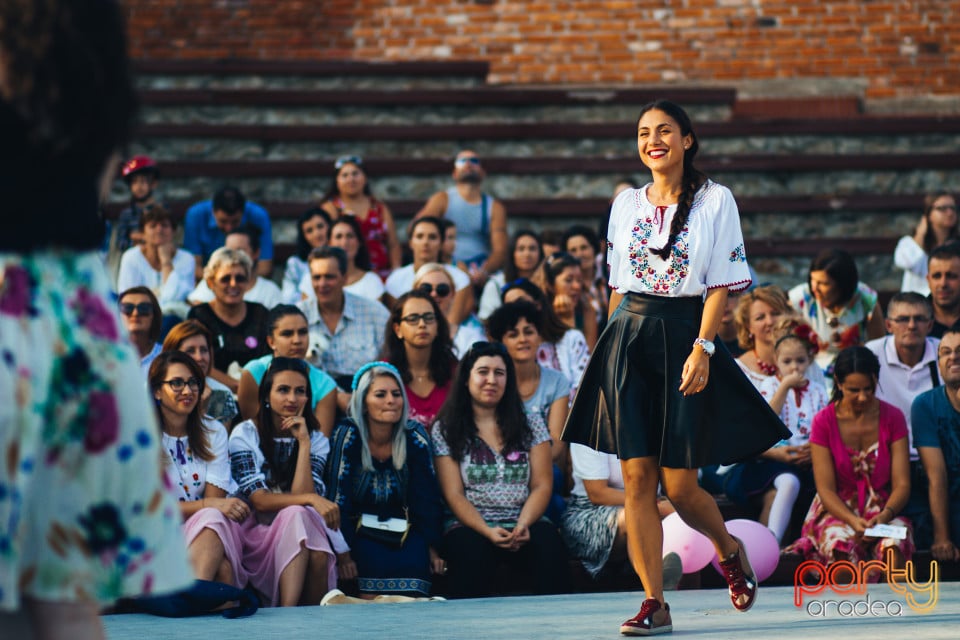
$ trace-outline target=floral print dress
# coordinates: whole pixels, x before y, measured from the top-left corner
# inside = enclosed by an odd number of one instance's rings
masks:
[[[110,285],[100,259],[93,252],[49,251],[26,255],[0,254],[0,532],[0,610],[17,610],[23,596],[50,601],[108,603],[122,596],[180,589],[192,582],[175,501],[163,487],[155,412],[139,371],[139,361],[109,300]]]

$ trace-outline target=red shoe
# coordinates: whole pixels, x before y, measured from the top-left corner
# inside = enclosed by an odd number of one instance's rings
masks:
[[[620,633],[624,635],[645,636],[672,633],[672,621],[669,609],[669,605],[665,603],[661,604],[658,600],[650,598],[644,601],[637,615],[623,623],[620,628]]]
[[[738,538],[734,537],[738,544],[738,551],[719,563],[728,584],[728,591],[733,605],[738,611],[746,612],[755,604],[758,588],[758,581],[747,556],[742,541]]]

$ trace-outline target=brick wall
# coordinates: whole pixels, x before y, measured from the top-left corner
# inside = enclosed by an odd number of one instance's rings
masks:
[[[759,80],[850,79],[865,98],[903,98],[960,94],[960,0],[599,0],[139,0],[126,2],[134,57],[149,59],[209,59],[234,58],[321,60],[488,60],[493,83],[718,83],[730,85]]]

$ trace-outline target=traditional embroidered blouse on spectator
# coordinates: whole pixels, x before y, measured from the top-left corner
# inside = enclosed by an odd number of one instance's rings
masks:
[[[296,439],[292,437],[274,437],[276,459],[265,467],[265,458],[260,446],[260,440],[256,425],[250,419],[236,426],[229,436],[230,462],[233,476],[238,486],[238,494],[246,499],[257,490],[271,491],[275,487],[276,483],[271,470],[285,468],[291,458]],[[311,449],[310,454],[312,479],[316,493],[321,496],[325,495],[325,486],[323,481],[324,467],[330,451],[329,440],[319,430],[310,433]]]
[[[165,473],[168,481],[174,489],[179,502],[189,502],[203,499],[207,482],[229,493],[235,490],[236,486],[232,481],[228,448],[228,435],[223,425],[213,419],[203,418],[203,425],[206,430],[206,436],[213,459],[208,461],[195,457],[189,447],[188,436],[176,437],[162,433],[162,445],[169,457],[166,461]]]
[[[752,281],[746,261],[737,205],[732,194],[725,186],[709,181],[696,194],[686,226],[677,237],[669,261],[664,261],[647,249],[664,246],[669,236],[671,223],[677,206],[656,207],[647,200],[647,185],[639,189],[628,189],[617,196],[612,208],[608,230],[608,260],[611,287],[621,294],[632,292],[675,297],[704,295],[708,289],[726,287],[733,291],[745,290]],[[716,211],[715,215],[707,217],[704,211]],[[626,244],[614,251],[612,246]]]
[[[515,523],[528,496],[530,478],[529,451],[511,452],[504,456],[499,452],[494,452],[480,437],[475,435],[459,463],[466,498],[473,505],[488,524],[510,524]],[[530,447],[550,440],[548,429],[539,416],[529,415],[528,420],[533,436]],[[431,434],[436,457],[451,455],[449,447],[442,435],[439,421],[433,427]],[[459,525],[455,519],[447,523],[445,530]]]

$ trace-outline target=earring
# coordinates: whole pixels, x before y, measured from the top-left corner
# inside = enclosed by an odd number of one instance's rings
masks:
[[[267,402],[264,403],[265,408],[270,408],[270,404],[268,400]]]

